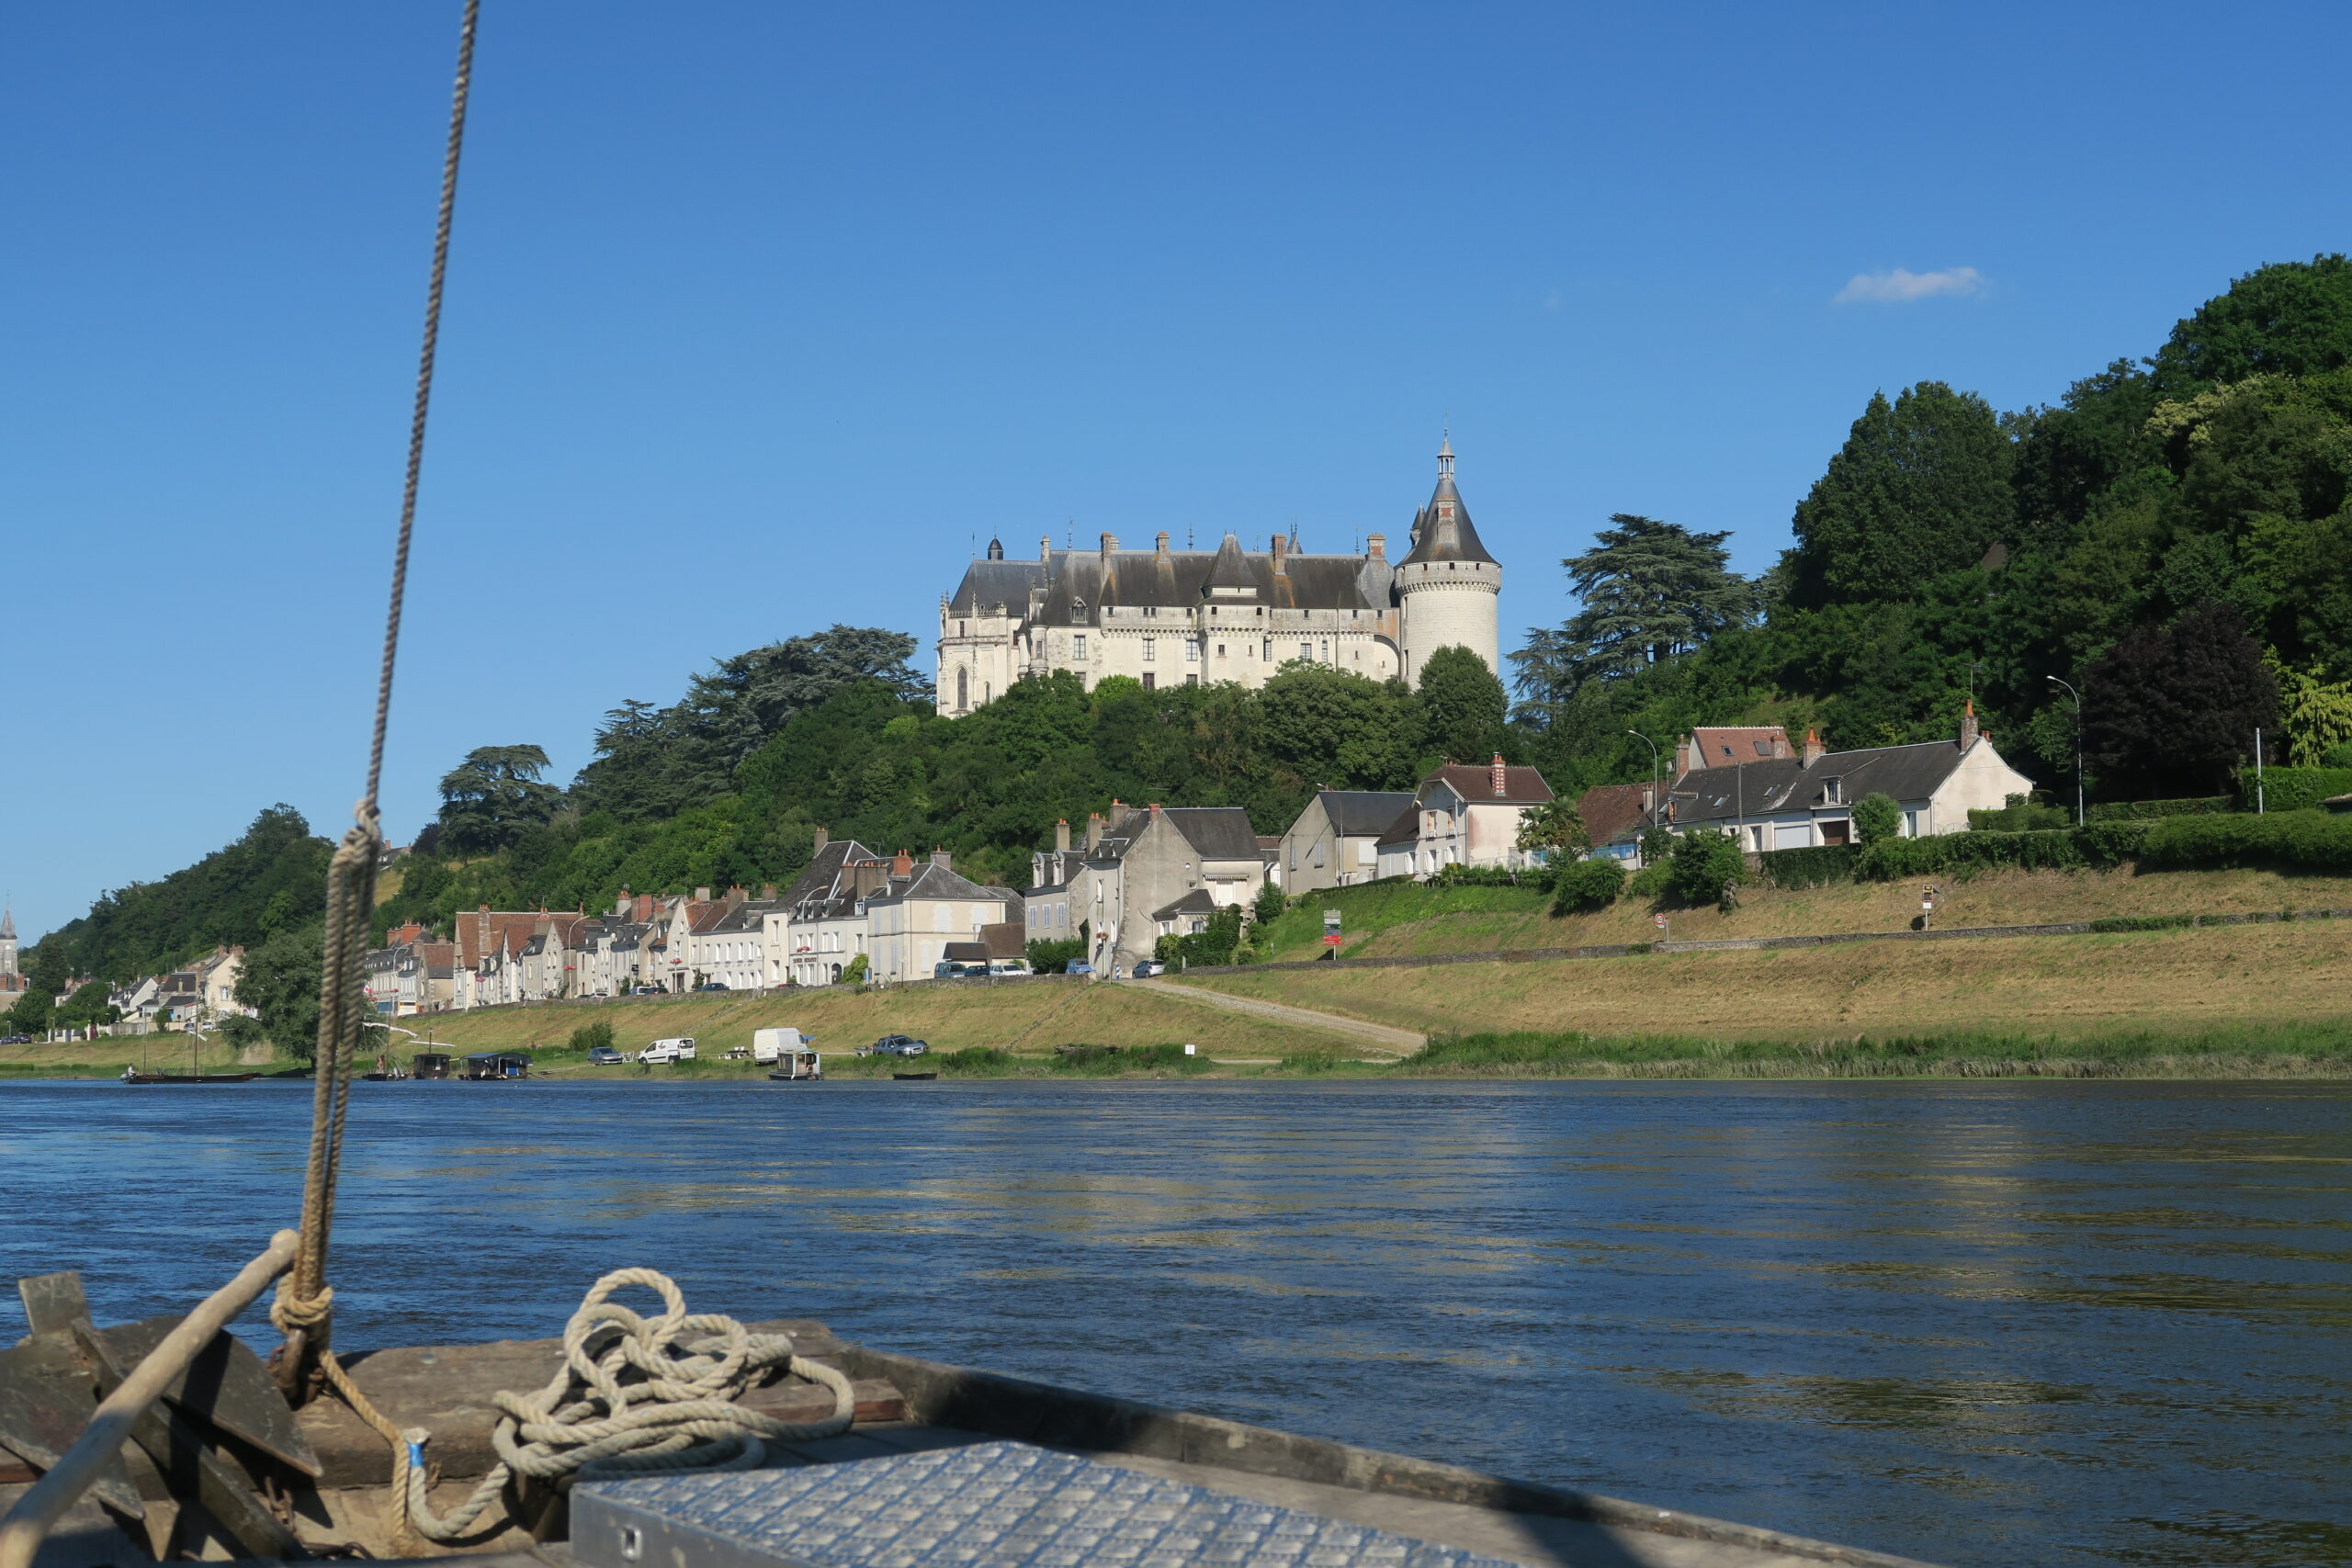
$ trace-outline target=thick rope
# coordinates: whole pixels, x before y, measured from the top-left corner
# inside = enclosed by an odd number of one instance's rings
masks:
[[[351,1075],[364,1012],[362,964],[372,917],[375,869],[382,845],[379,810],[379,789],[441,313],[480,2],[465,0],[424,321],[364,796],[330,866],[315,1075],[312,1140],[306,1172],[300,1248],[295,1267],[281,1281],[271,1319],[288,1337],[277,1359],[279,1385],[297,1406],[309,1399],[328,1371],[332,1293],[325,1282],[326,1258]]]
[[[855,1396],[844,1373],[795,1354],[791,1337],[753,1335],[736,1320],[718,1314],[687,1314],[675,1282],[651,1269],[626,1269],[603,1276],[591,1289],[563,1333],[565,1364],[546,1387],[529,1396],[499,1391],[492,1399],[501,1415],[492,1438],[501,1460],[453,1512],[438,1516],[430,1507],[424,1428],[399,1428],[370,1404],[332,1356],[323,1364],[334,1391],[393,1448],[391,1490],[395,1531],[408,1529],[434,1543],[447,1544],[466,1538],[515,1475],[560,1491],[577,1478],[690,1469],[736,1470],[755,1467],[765,1458],[763,1440],[799,1441],[838,1435],[851,1426]],[[832,1390],[834,1413],[820,1421],[793,1424],[733,1403],[778,1366]],[[660,1293],[665,1311],[650,1320],[608,1298],[633,1284]]]

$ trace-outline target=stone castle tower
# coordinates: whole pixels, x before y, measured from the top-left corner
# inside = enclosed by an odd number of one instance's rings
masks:
[[[13,920],[13,910],[0,911],[0,990],[10,991],[20,989],[19,980],[18,938]]]
[[[1501,568],[1483,547],[1455,486],[1450,436],[1442,443],[1437,484],[1430,502],[1416,514],[1411,548],[1396,568],[1395,587],[1401,611],[1403,676],[1408,683],[1416,683],[1428,656],[1447,645],[1468,648],[1499,675],[1498,610]]]

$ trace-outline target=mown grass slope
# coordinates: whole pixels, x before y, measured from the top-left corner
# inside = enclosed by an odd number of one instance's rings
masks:
[[[1343,911],[1343,956],[1374,956],[1641,942],[1659,938],[1651,916],[1666,906],[1630,898],[1599,913],[1554,918],[1544,893],[1512,887],[1432,887],[1397,881],[1309,894],[1270,928],[1269,959],[1310,960],[1322,952],[1322,909]],[[2352,879],[2242,869],[2134,874],[2131,871],[1996,871],[1959,882],[1939,878],[1937,923],[1943,927],[2052,923],[2128,916],[2247,913],[2293,908],[2352,908]],[[1674,941],[1905,930],[1918,913],[1920,895],[1930,878],[1791,890],[1747,889],[1739,908],[1727,915],[1713,908],[1668,910]]]

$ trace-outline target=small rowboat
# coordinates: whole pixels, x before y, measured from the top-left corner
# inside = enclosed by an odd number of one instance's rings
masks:
[[[925,1071],[923,1072],[893,1072],[892,1078],[898,1081],[927,1081],[935,1080],[938,1077],[937,1071]]]

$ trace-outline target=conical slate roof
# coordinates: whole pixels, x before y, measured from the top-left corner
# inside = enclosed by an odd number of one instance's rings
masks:
[[[1457,491],[1453,476],[1454,457],[1447,437],[1438,455],[1439,475],[1430,503],[1416,516],[1413,547],[1399,565],[1443,561],[1498,564],[1483,547]]]
[[[13,911],[10,909],[0,913],[0,941],[13,941],[17,937],[13,919]]]
[[[1229,532],[1225,535],[1204,587],[1211,591],[1221,588],[1255,591],[1258,585],[1236,535]]]

